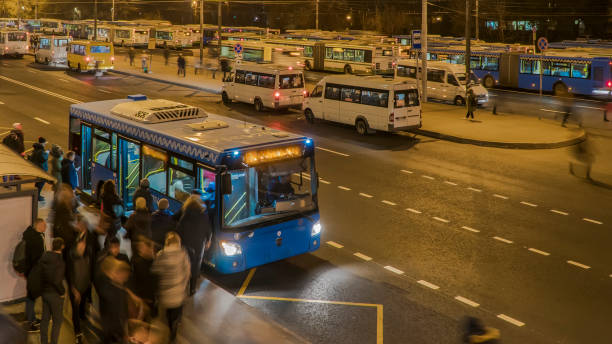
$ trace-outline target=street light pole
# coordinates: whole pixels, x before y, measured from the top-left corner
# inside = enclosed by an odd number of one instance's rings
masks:
[[[422,65],[421,72],[422,86],[421,95],[422,103],[427,103],[427,43],[428,39],[427,37],[428,33],[427,10],[427,0],[422,0],[422,17],[421,40],[421,55]],[[418,72],[418,65],[417,67],[417,74]]]
[[[98,18],[97,9],[97,0],[94,0],[94,33],[93,40],[96,41],[97,41],[97,22]]]
[[[200,0],[200,30],[199,28],[200,36],[200,45],[199,50],[200,56],[199,61],[201,67],[203,64],[203,55],[204,35],[203,27],[204,19],[204,0]]]
[[[466,5],[465,28],[465,32],[466,50],[465,54],[466,76],[466,101],[468,101],[467,96],[467,92],[469,85],[470,78],[471,48],[471,40],[470,19],[470,15],[471,7],[470,0],[466,0]]]
[[[315,12],[316,14],[315,19],[315,30],[319,31],[319,0],[315,0]]]
[[[475,39],[478,40],[479,40],[479,0],[475,0]]]
[[[111,21],[114,22],[115,20],[115,0],[112,0],[111,17]]]
[[[222,0],[218,0],[218,9],[217,7],[218,13],[217,12],[218,19],[218,58],[219,62],[221,58],[222,36]]]

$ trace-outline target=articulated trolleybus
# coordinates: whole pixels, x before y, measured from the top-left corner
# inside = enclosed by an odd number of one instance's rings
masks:
[[[176,211],[191,194],[199,194],[207,205],[213,231],[212,246],[203,261],[221,273],[232,273],[319,249],[321,232],[317,200],[318,179],[315,166],[313,141],[309,138],[220,116],[205,113],[202,109],[171,101],[158,99],[148,100],[146,96],[138,95],[127,98],[71,105],[70,113],[70,147],[77,152],[82,166],[79,176],[79,190],[85,198],[99,198],[102,182],[113,178],[126,209],[133,209],[133,194],[142,178],[148,178],[154,199],[169,199],[171,210]]]

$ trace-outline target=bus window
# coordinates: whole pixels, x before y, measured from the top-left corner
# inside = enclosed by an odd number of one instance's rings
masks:
[[[244,61],[262,61],[264,53],[263,54],[263,49],[259,49],[245,48],[244,50],[243,57]]]
[[[398,66],[397,69],[397,74],[399,77],[403,77],[416,78],[416,67],[404,66]]]
[[[279,76],[280,80],[280,86],[278,86],[282,89],[299,88],[303,88],[304,86],[302,75],[303,74],[292,74],[288,75],[281,75]]]
[[[498,71],[499,69],[499,58],[497,57],[483,56],[482,59],[482,68],[483,70],[492,71]]]
[[[39,42],[39,49],[50,49],[50,39],[46,38],[41,38]]]
[[[136,143],[122,139],[119,139],[119,151],[121,152],[119,162],[119,171],[120,195],[123,199],[128,209],[132,209],[133,199],[133,195],[139,184],[140,158],[140,145]]]
[[[92,45],[90,48],[90,52],[93,53],[110,53],[111,49],[111,47],[107,45]]]
[[[215,177],[216,177],[215,173],[206,169],[202,168],[198,168],[198,188],[202,193],[202,198],[206,201],[214,201],[215,197]],[[210,207],[214,205],[212,202],[207,205]]]
[[[586,63],[572,63],[571,68],[571,76],[574,78],[578,78],[589,79],[589,70],[590,65]]]
[[[312,57],[313,55],[313,47],[311,46],[305,46],[303,52],[303,56],[308,57]]]
[[[412,106],[418,106],[419,104],[418,95],[417,90],[405,90],[401,91],[396,91],[395,93],[394,108],[400,108]]]
[[[149,146],[143,145],[142,150],[142,178],[148,179],[150,184],[150,188],[163,194],[166,194],[166,168],[167,156],[165,152],[157,150]]]
[[[313,90],[310,96],[310,97],[317,98],[322,96],[322,86],[316,86]]]
[[[358,103],[360,102],[361,93],[361,89],[347,88],[342,88],[341,99],[342,100],[347,102]]]
[[[245,75],[245,84],[248,85],[256,86],[257,84],[257,73],[251,72],[247,72]]]
[[[365,57],[366,55],[365,51],[363,50],[358,49],[356,50],[355,51],[355,62],[372,62],[370,61],[366,61]],[[370,55],[371,57],[371,53],[370,51]]]
[[[475,69],[477,70],[482,68],[481,65],[481,57],[479,56],[471,56],[470,61],[470,67],[473,71]]]
[[[275,88],[275,75],[269,74],[259,74],[258,81],[258,86],[266,88],[273,89]]]
[[[244,84],[245,82],[245,71],[239,70],[237,70],[235,76],[234,82],[237,83]]]
[[[179,201],[184,202],[189,196],[193,190],[195,186],[195,178],[191,175],[183,171],[171,166],[169,169],[170,183],[169,187],[168,196],[169,196]]]
[[[325,59],[333,59],[333,48],[325,48]]]
[[[531,74],[532,72],[532,65],[534,61],[530,60],[522,59],[520,61],[520,70],[519,72],[523,74]]]
[[[25,41],[27,40],[27,36],[26,33],[22,32],[9,32],[8,35],[8,41]]]
[[[564,62],[551,62],[551,75],[554,76],[569,77],[570,75],[570,63]]]
[[[336,60],[343,60],[344,55],[343,50],[342,48],[336,48],[338,49],[333,49],[333,59]]]
[[[116,30],[115,32],[115,36],[118,38],[130,38],[130,31],[128,30]]]
[[[66,39],[55,39],[54,42],[54,46],[59,47],[64,47],[68,45],[68,40]]]
[[[353,49],[344,49],[344,55],[343,59],[347,61],[354,61],[355,57],[355,50]]]
[[[325,98],[327,99],[336,100],[340,100],[340,88],[336,86],[332,86],[328,85],[326,87],[325,94]]]
[[[550,61],[543,61],[543,68],[544,66],[542,73],[544,75],[550,75],[551,71],[550,67],[551,63]],[[535,74],[540,74],[540,61],[538,60],[534,60],[533,63],[532,73]]]
[[[94,129],[92,151],[93,161],[107,168],[111,168],[111,146],[109,140],[109,133],[98,129]]]
[[[388,95],[389,97],[388,91],[382,91],[362,90],[361,95],[361,103],[367,105],[383,107],[387,108],[388,104]]]

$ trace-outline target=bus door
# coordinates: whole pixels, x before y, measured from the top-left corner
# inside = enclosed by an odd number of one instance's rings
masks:
[[[82,190],[87,194],[91,194],[91,175],[92,157],[91,152],[92,130],[91,126],[85,124],[81,124],[81,134],[80,136],[81,140],[80,144],[81,150],[81,173],[78,174],[80,178],[79,185]]]
[[[116,176],[115,171],[116,164],[115,160],[116,156],[116,140],[111,144],[111,133],[94,127],[92,139],[90,168],[91,172],[89,174],[90,178],[91,192],[92,195],[99,195],[102,188],[102,184],[109,179],[114,180]],[[112,134],[115,139],[117,134]]]
[[[129,210],[133,208],[133,195],[139,184],[140,178],[141,147],[138,143],[119,137],[118,142],[118,158],[119,162],[118,167],[118,176],[119,184],[118,186],[119,196],[123,199],[126,209]]]

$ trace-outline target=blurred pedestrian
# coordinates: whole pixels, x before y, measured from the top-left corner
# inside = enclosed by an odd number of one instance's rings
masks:
[[[42,218],[37,218],[34,222],[34,224],[28,227],[23,234],[23,239],[25,242],[26,265],[24,274],[26,280],[33,268],[38,262],[42,256],[45,250],[44,236],[47,226],[46,222]],[[28,292],[25,301],[25,313],[29,331],[37,331],[40,320],[36,319],[35,314],[35,302],[37,297],[34,297],[29,291],[34,286],[27,286]]]
[[[140,182],[139,184],[139,188],[135,191],[133,195],[133,199],[136,199],[140,197],[144,198],[146,201],[146,206],[149,212],[153,212],[155,209],[155,204],[153,201],[153,197],[150,190],[150,183],[148,179],[147,178],[143,178]]]
[[[146,206],[146,200],[141,197],[135,198],[135,211],[130,216],[125,224],[125,228],[127,232],[126,237],[131,240],[132,255],[136,252],[138,241],[151,240],[151,215]]]
[[[153,242],[149,240],[141,240],[136,245],[136,251],[132,253],[131,264],[132,272],[129,285],[132,292],[141,299],[142,299],[149,309],[151,313],[151,317],[155,317],[157,315],[156,308],[157,279],[151,270],[154,259],[154,249]]]
[[[195,294],[197,287],[197,282],[200,275],[201,265],[205,247],[209,246],[212,232],[210,220],[206,211],[206,207],[202,202],[201,197],[197,195],[191,195],[183,205],[180,219],[177,225],[177,232],[180,236],[183,243],[189,255],[191,266],[190,291],[190,295]]]
[[[130,270],[128,264],[118,260],[108,255],[101,263],[101,270],[102,274],[98,286],[95,288],[98,293],[100,301],[100,317],[103,335],[102,343],[109,344],[124,343],[129,315],[128,314],[128,294],[124,286],[129,278]]]
[[[22,123],[13,123],[11,131],[3,139],[2,143],[10,149],[16,153],[23,157],[25,149],[24,142],[24,135],[22,129]],[[3,182],[13,181],[15,178],[15,176],[3,176]],[[10,188],[7,185],[6,188]]]
[[[49,155],[50,174],[56,178],[57,182],[53,186],[53,190],[57,192],[59,187],[62,183],[62,175],[61,170],[63,157],[64,153],[59,146],[54,144],[51,149]]]
[[[177,59],[178,73],[179,77],[180,76],[186,77],[186,70],[185,72],[186,65],[186,61],[182,53],[179,53],[179,55]]]
[[[130,47],[128,51],[128,54],[130,66],[132,66],[134,65],[135,53],[135,49],[132,47]]]
[[[176,338],[178,326],[182,313],[183,304],[187,296],[187,290],[190,278],[190,261],[189,256],[185,250],[181,246],[181,237],[175,232],[170,232],[166,235],[164,247],[158,254],[153,265],[153,272],[159,277],[159,290],[158,294],[160,307],[165,310],[169,328],[170,328],[170,342],[174,343]]]
[[[571,99],[569,95],[561,99],[563,110],[562,109],[563,115],[563,117],[561,125],[562,127],[566,127],[566,124],[571,116],[574,114],[574,106],[572,98]]]
[[[231,69],[230,64],[228,59],[224,58],[220,59],[220,66],[221,70],[223,73],[223,77],[222,81],[227,81],[227,73],[231,72]]]
[[[500,334],[499,330],[489,327],[484,326],[480,320],[474,317],[467,317],[465,324],[466,328],[464,334],[463,343],[470,344],[495,344],[499,342]]]
[[[115,236],[110,237],[106,236],[104,243],[104,248],[98,254],[95,262],[93,280],[94,286],[96,290],[100,289],[101,283],[100,285],[101,277],[103,274],[101,268],[102,263],[107,257],[111,257],[123,262],[129,265],[130,261],[127,255],[120,252],[120,240]]]
[[[17,322],[9,315],[4,313],[0,310],[0,344],[27,344],[27,334]]]
[[[166,234],[171,231],[174,231],[176,227],[176,223],[172,217],[172,213],[169,209],[169,200],[163,198],[158,201],[158,210],[152,214],[151,223],[151,229],[152,239],[155,243],[157,248],[163,247]]]
[[[101,200],[102,198],[101,211],[101,215],[99,227],[100,231],[108,236],[115,236],[121,227],[121,217],[124,211],[123,206],[123,202],[117,193],[114,180],[110,180],[105,181],[102,187]]]
[[[63,254],[66,261],[68,256],[68,251],[73,245],[76,236],[73,227],[73,222],[75,218],[75,215],[73,211],[74,205],[74,194],[71,188],[64,183],[56,194],[52,207],[53,224],[52,231],[52,236],[55,238],[62,238],[67,248]]]
[[[467,110],[466,119],[470,119],[468,118],[474,119],[474,111],[476,104],[474,93],[472,89],[469,89],[467,95],[466,104]]]
[[[592,165],[594,162],[596,153],[594,148],[587,134],[586,133],[583,141],[577,144],[572,147],[572,153],[575,161],[584,166],[586,170],[585,175],[587,179],[591,180],[591,173]],[[569,169],[571,174],[575,176],[574,165],[571,160],[569,163]]]
[[[62,178],[62,182],[70,186],[74,191],[78,186],[78,177],[75,166],[74,162],[76,154],[74,151],[69,151],[61,162],[62,166],[61,170]]]
[[[608,116],[608,112],[612,112],[612,102],[607,102],[605,107],[603,115],[603,119],[605,122],[609,122]]]
[[[47,140],[43,137],[39,137],[37,141],[33,145],[33,149],[31,155],[29,155],[29,160],[34,164],[46,172],[48,172],[48,164],[49,152],[45,148]],[[42,202],[46,200],[41,194],[43,188],[46,182],[44,181],[40,181],[35,183],[35,185],[38,191],[38,201]]]
[[[60,238],[54,238],[52,244],[52,250],[44,253],[40,260],[42,272],[43,289],[42,287],[43,310],[40,332],[40,336],[41,344],[48,344],[48,337],[49,323],[52,318],[51,344],[57,344],[59,339],[60,331],[63,321],[63,309],[65,289],[63,282],[65,274],[65,264],[62,258],[62,252],[64,249],[64,241]]]
[[[168,46],[166,45],[165,44],[163,51],[163,55],[166,67],[168,65],[170,54],[170,50]]]

